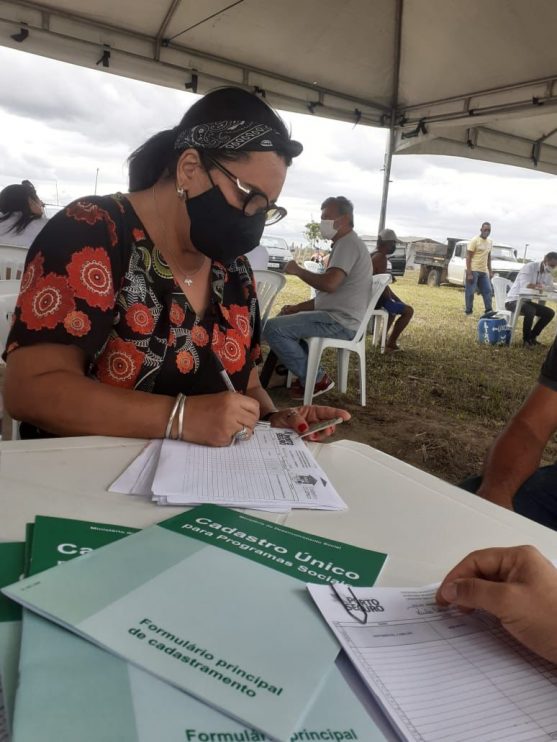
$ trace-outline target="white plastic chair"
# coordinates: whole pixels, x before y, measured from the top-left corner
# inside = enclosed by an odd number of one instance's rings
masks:
[[[513,313],[509,310],[505,309],[505,305],[507,294],[512,285],[512,281],[499,276],[495,276],[492,278],[492,282],[495,298],[495,307],[498,315],[505,319],[508,327],[512,326],[512,317]]]
[[[18,297],[17,292],[12,294],[0,294],[0,357],[5,349],[6,341],[10,330],[12,317]]]
[[[304,339],[308,346],[308,362],[305,382],[304,405],[311,405],[321,355],[326,348],[333,347],[337,349],[337,374],[340,393],[345,393],[347,388],[349,357],[350,352],[358,353],[359,361],[360,389],[360,401],[362,406],[366,406],[366,379],[365,352],[366,330],[376,304],[384,290],[391,280],[390,274],[379,274],[372,277],[367,309],[360,325],[352,340],[321,337],[309,337]]]
[[[1,244],[0,247],[0,280],[11,279],[9,280],[21,279],[23,272],[25,260],[27,254],[28,248],[6,245]]]
[[[261,318],[261,328],[263,328],[268,318],[276,297],[286,283],[286,277],[282,274],[277,272],[266,270],[255,270],[254,274]]]
[[[303,267],[307,270],[314,273],[324,273],[325,269],[323,265],[311,260],[307,260],[303,262]],[[312,287],[310,287],[310,298],[315,298],[316,290]]]
[[[21,279],[0,280],[0,296],[11,295],[15,295],[19,294]]]
[[[4,352],[11,324],[12,317],[18,297],[17,293],[11,294],[0,294],[0,357]],[[6,436],[14,440],[19,438],[19,425],[9,417],[4,409],[5,419],[2,424],[2,431]],[[9,281],[0,281],[0,284],[5,283],[12,283]],[[11,424],[11,437],[10,434],[10,422]],[[19,285],[19,282],[13,281]]]
[[[370,321],[368,327],[368,331],[372,336],[372,343],[374,347],[380,342],[381,353],[385,353],[389,317],[389,313],[384,309],[379,308],[372,311]]]

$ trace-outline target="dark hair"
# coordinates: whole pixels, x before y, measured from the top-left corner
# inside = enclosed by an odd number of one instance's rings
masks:
[[[328,197],[321,205],[321,210],[333,204],[337,207],[338,212],[340,216],[348,214],[350,217],[350,226],[354,226],[353,216],[354,210],[353,204],[350,200],[343,196],[338,196],[336,197]]]
[[[491,229],[491,223],[487,221],[483,221],[485,222],[482,222],[481,227],[485,226],[483,225],[488,225]]]
[[[284,147],[276,147],[272,150],[284,160],[287,166],[292,163],[292,156],[289,150],[290,134],[283,120],[268,104],[259,97],[241,88],[233,87],[223,87],[210,92],[194,103],[187,111],[177,126],[155,134],[129,156],[129,192],[144,190],[151,187],[162,177],[173,178],[176,173],[177,164],[183,150],[175,149],[175,142],[180,132],[198,125],[229,120],[252,121],[268,125],[279,134],[284,141]],[[245,150],[234,150],[195,148],[207,156],[202,158],[204,164],[208,158],[219,161],[233,161],[248,158],[249,152]]]
[[[544,257],[544,261],[547,260],[553,260],[557,261],[557,252],[552,252],[554,251],[547,253]]]
[[[39,200],[35,189],[30,181],[25,180],[20,184],[15,184],[5,187],[0,193],[0,224],[19,212],[20,216],[10,228],[9,232],[13,231],[19,235],[28,225],[33,220],[40,217],[33,213],[29,205],[29,198]]]

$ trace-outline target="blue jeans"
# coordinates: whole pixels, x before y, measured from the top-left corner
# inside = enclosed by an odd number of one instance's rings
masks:
[[[303,384],[306,376],[308,355],[307,346],[301,339],[305,337],[326,337],[350,340],[354,337],[355,333],[334,320],[326,311],[305,311],[290,315],[279,316],[267,321],[263,333],[263,337],[268,343],[271,349],[278,357],[281,363],[289,369]],[[321,380],[325,372],[323,368],[319,367],[317,381]]]
[[[513,499],[513,507],[514,511],[553,530],[557,530],[557,464],[541,467],[528,478],[517,491]],[[469,492],[476,492],[480,487],[482,478],[478,476],[470,478],[458,485]]]
[[[472,313],[473,307],[474,295],[477,287],[482,295],[486,312],[492,311],[492,288],[489,274],[484,272],[474,271],[472,273],[473,277],[471,282],[466,280],[465,287],[465,309],[467,313]]]

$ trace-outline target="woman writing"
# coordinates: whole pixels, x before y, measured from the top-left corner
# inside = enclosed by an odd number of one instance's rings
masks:
[[[265,225],[275,223],[287,213],[276,204],[291,160],[303,147],[291,139],[283,122],[265,102],[241,89],[227,88],[214,91],[193,104],[176,128],[158,133],[130,157],[130,194],[79,199],[51,220],[35,242],[27,260],[13,327],[7,344],[6,407],[13,417],[24,422],[21,436],[94,434],[152,438],[166,436],[214,446],[229,445],[233,439],[247,439],[259,419],[302,432],[313,422],[338,416],[348,419],[349,413],[326,407],[314,406],[278,411],[260,385],[255,365],[259,358],[259,313],[251,269],[244,255],[258,244]],[[221,372],[224,366],[236,392],[226,391]]]

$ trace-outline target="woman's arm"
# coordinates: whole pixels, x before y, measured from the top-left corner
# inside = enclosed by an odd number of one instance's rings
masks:
[[[85,355],[79,348],[70,345],[40,344],[14,350],[8,357],[4,396],[7,412],[17,420],[24,420],[52,433],[66,436],[77,435],[101,435],[146,438],[162,438],[175,401],[173,397],[120,388],[97,382],[85,376]],[[182,439],[207,445],[222,446],[229,445],[233,435],[244,427],[253,428],[259,417],[259,405],[254,399],[229,392],[188,397],[185,407],[185,416]],[[177,435],[176,422],[173,433]]]

